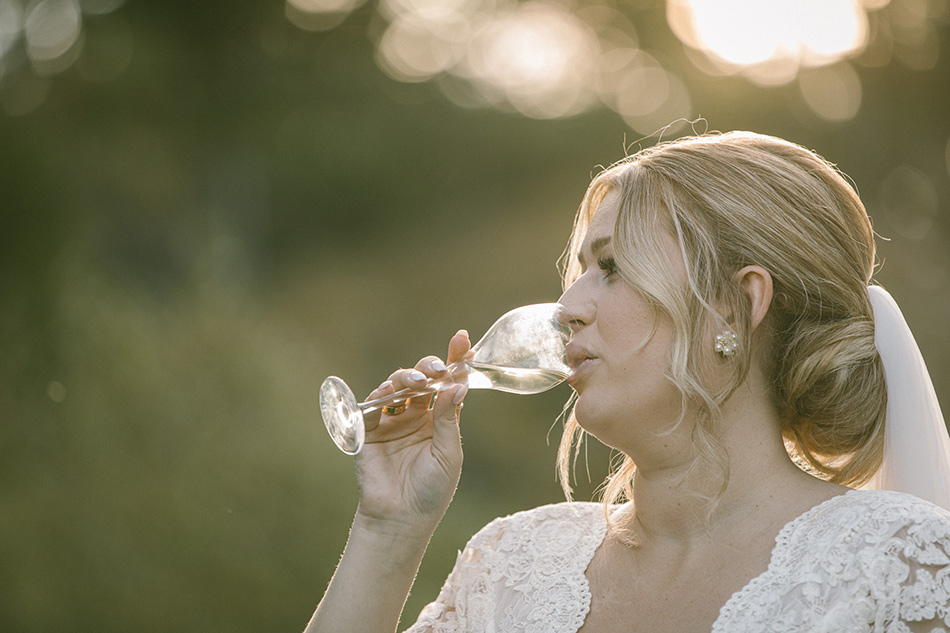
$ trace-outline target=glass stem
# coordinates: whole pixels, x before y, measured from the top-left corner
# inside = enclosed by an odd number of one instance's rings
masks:
[[[407,387],[387,396],[365,401],[357,405],[365,413],[373,412],[385,407],[405,403],[408,399],[429,394],[440,392],[455,384],[463,383],[469,374],[469,366],[466,361],[462,360],[447,367],[447,373],[444,377],[436,379],[428,379],[425,385],[415,388]]]

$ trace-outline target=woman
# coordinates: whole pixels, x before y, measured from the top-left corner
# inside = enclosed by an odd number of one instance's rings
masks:
[[[565,268],[564,321],[573,330],[568,356],[576,399],[562,439],[558,465],[566,493],[572,447],[586,433],[623,453],[624,461],[606,482],[605,504],[567,503],[544,507],[494,521],[470,541],[436,601],[428,606],[410,631],[546,631],[594,633],[621,631],[950,631],[950,511],[906,493],[850,489],[874,479],[877,487],[905,479],[901,467],[922,475],[918,493],[950,506],[950,443],[924,373],[916,377],[884,367],[874,336],[897,340],[902,320],[885,292],[868,286],[875,262],[871,225],[856,193],[833,167],[809,151],[779,139],[744,132],[678,140],[642,151],[595,177],[579,210]],[[356,461],[361,500],[343,559],[307,631],[393,631],[426,546],[455,491],[462,459],[457,421],[465,386],[440,392],[431,408],[419,399],[368,422],[367,446]],[[430,356],[410,370],[396,371],[371,398],[444,374],[445,364]],[[901,412],[931,433],[903,459],[899,442],[922,438],[920,431],[899,426]],[[461,360],[471,345],[462,331],[450,341],[447,362]],[[902,395],[907,382],[932,409],[928,419]]]

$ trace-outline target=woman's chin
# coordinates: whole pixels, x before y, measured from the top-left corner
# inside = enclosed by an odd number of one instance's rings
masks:
[[[573,408],[574,417],[582,429],[589,434],[600,439],[599,435],[603,429],[606,418],[606,412],[602,404],[595,399],[578,396]]]

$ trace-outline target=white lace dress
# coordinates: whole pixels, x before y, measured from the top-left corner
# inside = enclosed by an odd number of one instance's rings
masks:
[[[950,632],[950,513],[911,496],[893,492],[853,490],[826,501],[788,523],[778,534],[769,567],[725,603],[713,627],[713,633],[860,632]],[[436,601],[425,607],[409,633],[574,633],[583,625],[592,598],[584,572],[607,533],[602,505],[591,503],[564,503],[546,506],[493,521],[474,536],[463,551]]]

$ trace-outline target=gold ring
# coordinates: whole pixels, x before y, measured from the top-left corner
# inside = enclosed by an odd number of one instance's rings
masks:
[[[464,406],[464,403],[458,403],[460,404],[456,405],[456,414],[458,415]]]
[[[383,407],[383,411],[388,415],[393,416],[398,415],[404,412],[407,407],[405,403],[401,403],[393,406],[387,406]]]

